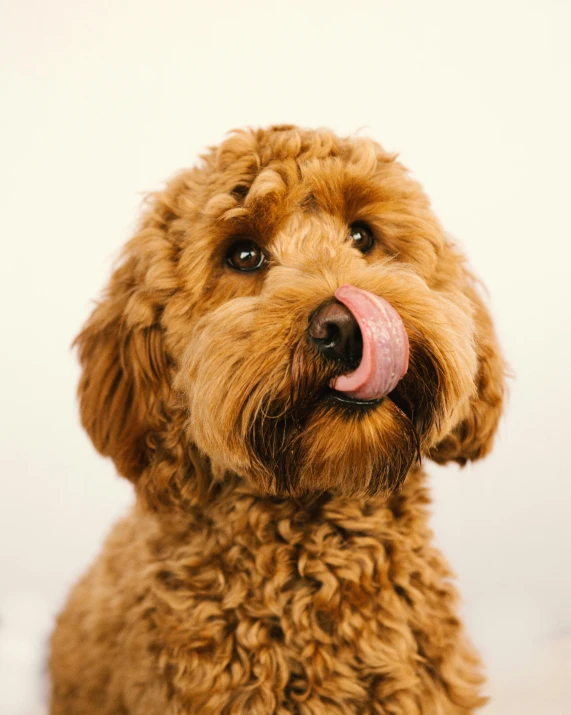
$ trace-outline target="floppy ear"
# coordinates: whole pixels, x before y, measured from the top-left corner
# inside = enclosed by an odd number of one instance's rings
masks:
[[[102,455],[111,457],[119,473],[135,483],[139,492],[152,508],[169,507],[195,496],[196,479],[204,470],[197,470],[198,458],[186,437],[184,429],[185,415],[172,389],[173,361],[166,351],[162,321],[164,296],[158,288],[153,289],[151,275],[156,276],[159,268],[164,283],[169,274],[169,248],[163,228],[147,228],[128,244],[121,264],[115,271],[104,295],[75,341],[82,370],[78,391],[81,419],[96,448]]]
[[[469,460],[475,460],[485,456],[491,449],[494,437],[502,410],[505,388],[506,367],[495,334],[491,317],[476,289],[474,279],[468,275],[469,284],[464,292],[474,305],[475,338],[478,361],[478,369],[476,377],[476,393],[467,406],[463,417],[450,434],[430,450],[429,457],[435,461],[442,464],[453,460],[463,465]]]
[[[136,482],[151,460],[148,440],[158,426],[157,402],[163,395],[168,378],[159,326],[151,318],[144,322],[134,320],[130,313],[129,299],[133,297],[134,258],[129,259],[115,272],[103,300],[96,308],[74,343],[77,347],[82,370],[78,393],[82,423],[100,453],[113,459],[120,474]]]

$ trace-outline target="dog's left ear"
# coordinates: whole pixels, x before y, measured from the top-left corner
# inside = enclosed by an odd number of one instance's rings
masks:
[[[491,448],[502,410],[505,391],[506,365],[502,357],[490,315],[479,294],[473,276],[468,276],[468,283],[464,291],[474,306],[475,337],[478,362],[478,369],[476,377],[476,393],[466,406],[465,413],[449,435],[429,451],[429,457],[440,464],[453,460],[463,465],[469,460],[476,460],[487,455]]]

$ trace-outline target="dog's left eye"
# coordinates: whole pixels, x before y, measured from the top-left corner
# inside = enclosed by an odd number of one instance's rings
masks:
[[[351,224],[349,231],[349,237],[352,241],[354,246],[363,253],[368,253],[372,248],[374,244],[374,237],[372,231],[366,224],[359,222]]]
[[[246,272],[258,270],[266,262],[266,256],[257,244],[250,240],[243,239],[236,242],[231,245],[226,258],[228,265],[234,269],[239,271]]]

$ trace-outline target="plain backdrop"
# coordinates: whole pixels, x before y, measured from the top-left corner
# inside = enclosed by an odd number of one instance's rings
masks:
[[[445,228],[459,240],[487,286],[501,341],[514,374],[510,400],[492,456],[463,470],[431,466],[436,539],[458,574],[467,624],[488,665],[492,701],[485,714],[571,713],[571,469],[569,465],[571,384],[570,55],[571,3],[565,0],[457,2],[436,0],[197,2],[178,0],[2,0],[0,22],[1,367],[0,614],[0,712],[4,715],[42,713],[43,667],[47,636],[68,589],[95,556],[106,532],[132,501],[131,485],[115,476],[111,463],[98,457],[79,425],[75,397],[78,369],[69,345],[105,282],[118,249],[132,232],[143,196],[236,126],[291,122],[312,127],[326,125],[341,133],[363,132],[399,154],[426,189]]]

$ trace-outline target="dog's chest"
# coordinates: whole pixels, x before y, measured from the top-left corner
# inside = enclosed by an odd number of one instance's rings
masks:
[[[284,510],[246,498],[236,500],[223,519],[195,524],[177,544],[154,546],[160,557],[154,564],[153,606],[150,615],[153,629],[162,634],[161,641],[169,644],[161,654],[160,661],[189,673],[208,673],[208,678],[230,678],[242,687],[267,678],[300,699],[308,689],[320,688],[326,698],[329,684],[342,682],[362,698],[378,677],[415,678],[418,660],[431,657],[431,638],[440,627],[434,620],[446,618],[455,595],[443,577],[442,559],[429,547],[424,510],[400,506],[396,509],[370,504],[367,509],[350,502],[328,504],[317,519],[288,508]],[[443,630],[438,639],[448,638]]]

